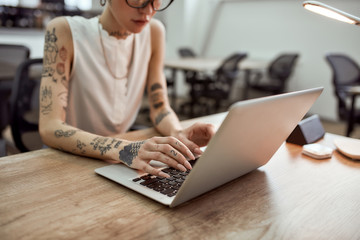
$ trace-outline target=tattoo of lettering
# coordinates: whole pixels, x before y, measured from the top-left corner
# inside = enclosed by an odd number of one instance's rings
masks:
[[[49,114],[52,110],[52,90],[50,86],[45,86],[41,88],[40,109],[41,108],[40,110],[43,115],[45,115]]]
[[[150,91],[151,89],[151,93],[152,92],[158,89],[162,89],[162,88],[161,84],[157,83],[156,83],[152,85]]]
[[[55,133],[54,133],[57,138],[64,137],[70,137],[74,135],[77,131],[75,130],[70,130],[66,131],[60,130],[56,130]]]
[[[115,146],[120,145],[121,141],[117,141],[116,139],[111,139],[111,142],[109,143],[107,143],[109,139],[110,138],[105,138],[97,137],[89,144],[93,146],[93,150],[98,151],[96,150],[100,151],[100,154],[103,155],[113,148],[113,144],[116,143]]]
[[[113,31],[111,33],[110,31],[110,36],[119,37],[126,37],[130,35],[131,34],[127,32]]]
[[[155,119],[155,125],[158,125],[166,116],[170,114],[170,111],[163,111],[159,113],[159,114]]]
[[[132,143],[124,147],[124,149],[119,152],[119,157],[123,162],[129,166],[131,166],[134,158],[138,155],[139,150],[144,143],[146,141],[142,141],[138,142]]]
[[[49,65],[55,63],[56,61],[57,56],[58,52],[59,51],[56,43],[57,41],[57,37],[55,33],[55,28],[53,28],[52,32],[48,31],[47,31],[45,36],[44,55],[44,63],[45,65]]]
[[[177,153],[173,150],[169,151],[171,152],[173,156],[177,156]]]

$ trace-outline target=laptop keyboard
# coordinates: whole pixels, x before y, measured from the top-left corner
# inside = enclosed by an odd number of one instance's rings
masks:
[[[187,175],[189,174],[190,170],[183,172],[174,168],[170,167],[161,170],[171,176],[169,177],[171,178],[167,178],[155,176],[151,174],[147,174],[143,176],[132,179],[132,181],[158,192],[168,196],[171,197],[175,196],[182,184],[185,180]],[[193,166],[195,165],[197,159],[188,162]]]

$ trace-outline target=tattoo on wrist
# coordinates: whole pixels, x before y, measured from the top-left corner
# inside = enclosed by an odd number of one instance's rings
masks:
[[[171,113],[170,111],[162,111],[162,113],[161,111],[155,119],[155,125],[157,126],[165,117]]]
[[[144,143],[146,141],[139,141],[141,142],[136,142],[126,145],[119,153],[119,159],[125,163],[126,165],[131,166],[134,158],[138,155],[139,150]]]

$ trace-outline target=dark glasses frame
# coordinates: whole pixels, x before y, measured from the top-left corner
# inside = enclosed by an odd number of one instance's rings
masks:
[[[133,6],[128,2],[130,1],[126,0],[127,5],[130,7],[138,9],[143,8],[145,8],[151,1],[152,8],[153,6],[154,11],[163,11],[169,7],[172,3],[175,0],[170,0],[169,4],[165,7],[161,9],[155,9],[154,5],[154,1],[156,0],[149,0],[145,2],[140,6]]]

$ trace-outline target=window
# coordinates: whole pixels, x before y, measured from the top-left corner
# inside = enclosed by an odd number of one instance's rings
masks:
[[[66,5],[70,7],[76,7],[83,11],[90,10],[92,7],[92,0],[65,0],[65,5]]]
[[[2,0],[0,5],[13,6],[28,7],[32,8],[36,8],[41,2],[41,0]],[[83,11],[91,10],[92,6],[92,0],[65,0],[65,5],[74,8],[78,8]]]

